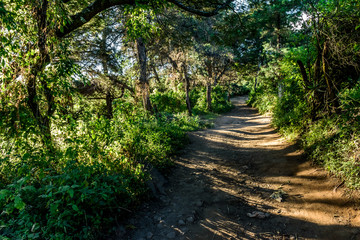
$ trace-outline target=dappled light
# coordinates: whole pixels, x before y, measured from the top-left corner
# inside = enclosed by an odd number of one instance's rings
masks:
[[[309,239],[360,239],[360,113],[360,0],[301,1],[291,0],[0,0],[0,240],[26,239],[53,240],[160,240]]]
[[[339,180],[330,178],[328,173],[320,168],[316,168],[306,161],[303,151],[299,150],[298,145],[289,143],[273,130],[270,124],[270,118],[253,113],[253,109],[245,105],[245,97],[233,98],[236,109],[216,120],[214,128],[195,132],[189,134],[191,142],[179,155],[176,162],[178,168],[174,174],[169,175],[169,186],[172,191],[168,193],[169,202],[155,211],[169,225],[177,225],[177,220],[196,210],[197,224],[188,226],[188,232],[178,231],[178,239],[335,239],[350,239],[357,236],[360,225],[360,219],[356,210],[357,200],[346,198],[344,189],[338,189],[335,193],[334,188],[339,184]],[[266,218],[252,218],[247,214],[257,211],[269,214]],[[161,230],[147,228],[156,234],[155,239],[161,236]],[[192,204],[199,199],[204,202],[198,208]],[[273,195],[278,192],[282,193],[281,200]],[[139,226],[139,233],[143,232],[140,221]],[[144,212],[145,217],[149,214]],[[170,215],[164,213],[168,211]],[[180,230],[185,228],[180,226]]]

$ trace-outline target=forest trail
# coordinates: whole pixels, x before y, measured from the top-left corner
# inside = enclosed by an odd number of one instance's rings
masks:
[[[330,177],[326,171],[314,167],[304,158],[302,153],[296,145],[286,142],[270,125],[270,117],[259,115],[256,110],[247,106],[244,97],[233,98],[235,107],[231,112],[216,119],[215,128],[189,133],[191,143],[177,156],[175,169],[168,177],[168,182],[165,186],[166,195],[161,196],[159,200],[145,204],[135,216],[128,220],[127,227],[119,228],[117,239],[129,239],[133,240],[148,239],[160,240],[171,239],[211,240],[230,239],[340,239],[360,240],[360,207],[358,198],[353,195],[350,199],[348,192],[341,186],[334,190],[341,182],[337,179]]]

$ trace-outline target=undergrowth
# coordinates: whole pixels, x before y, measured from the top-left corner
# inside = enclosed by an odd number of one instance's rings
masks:
[[[52,148],[44,148],[41,142],[40,134],[29,112],[25,111],[21,117],[21,130],[9,132],[14,122],[1,121],[0,142],[0,239],[96,239],[103,238],[112,232],[116,222],[124,218],[130,210],[146,199],[147,188],[145,183],[150,178],[145,168],[150,165],[166,172],[172,165],[171,156],[188,142],[186,132],[195,130],[205,126],[198,116],[189,117],[185,111],[182,95],[173,93],[164,93],[153,96],[153,101],[161,111],[152,116],[127,100],[115,100],[113,117],[110,121],[102,115],[103,106],[90,105],[85,99],[79,98],[72,113],[65,116],[59,111],[52,121]],[[219,93],[215,90],[215,105],[220,109],[227,109],[220,106],[225,103],[220,97],[216,98]]]
[[[351,87],[345,87],[338,95],[341,105],[337,113],[322,113],[319,109],[315,118],[311,116],[312,105],[310,104],[311,96],[305,94],[300,74],[296,69],[296,64],[289,64],[283,74],[283,91],[279,95],[279,90],[274,84],[275,79],[263,79],[263,84],[250,94],[248,103],[258,109],[260,113],[272,113],[272,125],[285,137],[290,140],[296,140],[301,142],[309,159],[315,163],[322,166],[333,174],[342,179],[348,188],[360,189],[360,154],[359,133],[360,127],[359,123],[360,117],[358,113],[360,106],[360,84]]]

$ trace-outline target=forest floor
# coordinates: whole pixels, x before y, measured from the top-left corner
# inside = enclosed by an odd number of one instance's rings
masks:
[[[343,187],[340,180],[329,175],[326,171],[311,164],[297,145],[286,141],[270,126],[271,117],[258,114],[256,110],[245,105],[246,97],[237,97],[232,100],[235,107],[231,112],[216,119],[214,128],[189,133],[191,144],[178,154],[173,171],[168,175],[164,189],[165,193],[152,201],[145,204],[118,230],[116,239],[129,239],[133,240],[150,239],[158,240],[173,239],[209,240],[230,239],[313,239],[360,240],[360,211],[359,194]]]

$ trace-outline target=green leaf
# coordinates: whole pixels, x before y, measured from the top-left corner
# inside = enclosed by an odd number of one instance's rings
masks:
[[[68,191],[69,194],[72,199],[74,195],[74,190],[70,188]]]
[[[22,200],[20,196],[16,196],[15,199],[14,203],[16,204],[14,205],[16,209],[17,208],[19,210],[23,210],[25,208],[25,204]]]
[[[78,208],[77,205],[73,204],[72,206],[73,210],[78,211],[80,210]]]
[[[4,189],[0,191],[0,200],[2,200],[6,198],[8,196],[9,192],[8,190]]]

